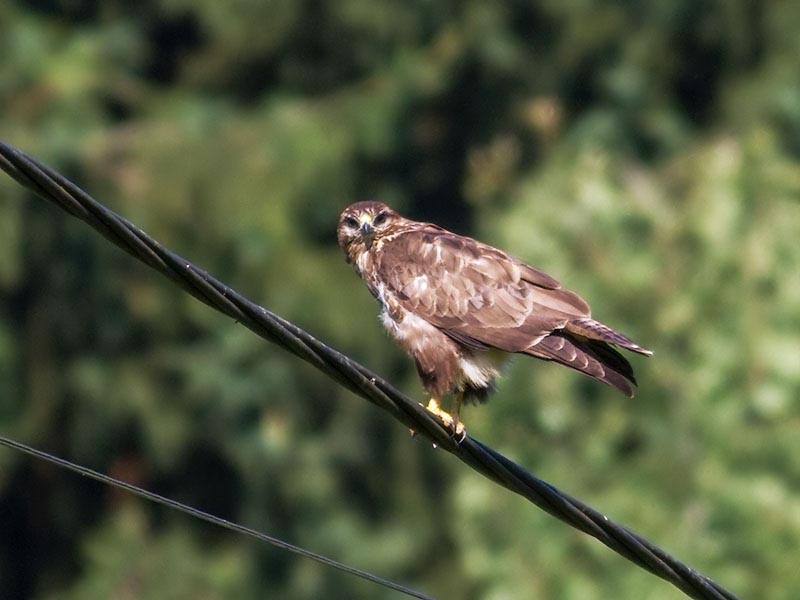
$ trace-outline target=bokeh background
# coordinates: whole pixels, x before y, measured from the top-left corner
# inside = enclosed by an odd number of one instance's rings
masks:
[[[633,401],[560,367],[517,359],[490,404],[465,412],[471,433],[747,598],[796,598],[800,587],[800,149],[800,3],[756,0],[587,1],[159,0],[13,0],[0,4],[0,136],[71,177],[102,201],[198,265],[423,399],[412,365],[381,330],[374,301],[340,256],[334,233],[339,211],[355,199],[380,198],[402,212],[493,243],[549,272],[590,300],[596,316],[656,351],[652,360],[633,357],[641,392]],[[680,599],[680,592],[472,472],[306,365],[175,289],[83,226],[0,175],[0,430],[4,434],[443,598]],[[150,504],[3,448],[0,452],[0,597],[30,599],[396,598],[396,594]]]

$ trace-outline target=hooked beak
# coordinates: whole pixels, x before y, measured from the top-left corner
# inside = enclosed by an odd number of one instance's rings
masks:
[[[375,235],[375,231],[373,227],[370,222],[366,221],[360,225],[359,231],[368,251],[370,249],[374,239]]]

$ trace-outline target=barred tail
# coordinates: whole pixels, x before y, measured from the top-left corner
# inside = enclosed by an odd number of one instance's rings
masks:
[[[590,318],[579,318],[568,322],[566,326],[567,331],[592,340],[596,340],[612,344],[631,351],[647,356],[651,356],[653,352],[638,345],[628,338],[605,325]]]
[[[636,382],[632,368],[626,359],[618,352],[604,342],[593,339],[578,338],[563,330],[558,330],[547,336],[533,346],[522,352],[543,359],[559,363],[616,388],[629,397],[633,397]],[[644,350],[633,344],[639,350]]]

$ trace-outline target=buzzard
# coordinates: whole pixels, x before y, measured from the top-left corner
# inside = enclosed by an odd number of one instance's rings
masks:
[[[576,293],[562,288],[557,280],[496,248],[429,223],[408,220],[381,202],[368,201],[352,204],[342,212],[338,226],[338,242],[345,255],[381,306],[381,319],[386,328],[413,359],[422,382],[431,398],[426,408],[457,433],[464,435],[464,428],[458,417],[462,401],[485,401],[510,354],[518,353],[561,364],[609,385],[633,398],[635,382],[632,367],[612,345],[647,356],[653,353],[591,317],[589,305]],[[455,394],[452,416],[439,407],[442,398]]]

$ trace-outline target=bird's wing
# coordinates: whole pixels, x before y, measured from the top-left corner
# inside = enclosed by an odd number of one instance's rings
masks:
[[[378,280],[403,308],[428,321],[460,343],[477,348],[497,348],[510,352],[524,351],[554,330],[563,328],[571,319],[589,316],[590,310],[586,302],[572,292],[561,289],[557,281],[545,273],[523,263],[495,248],[426,224],[406,231],[387,240],[382,244],[376,265]]]

